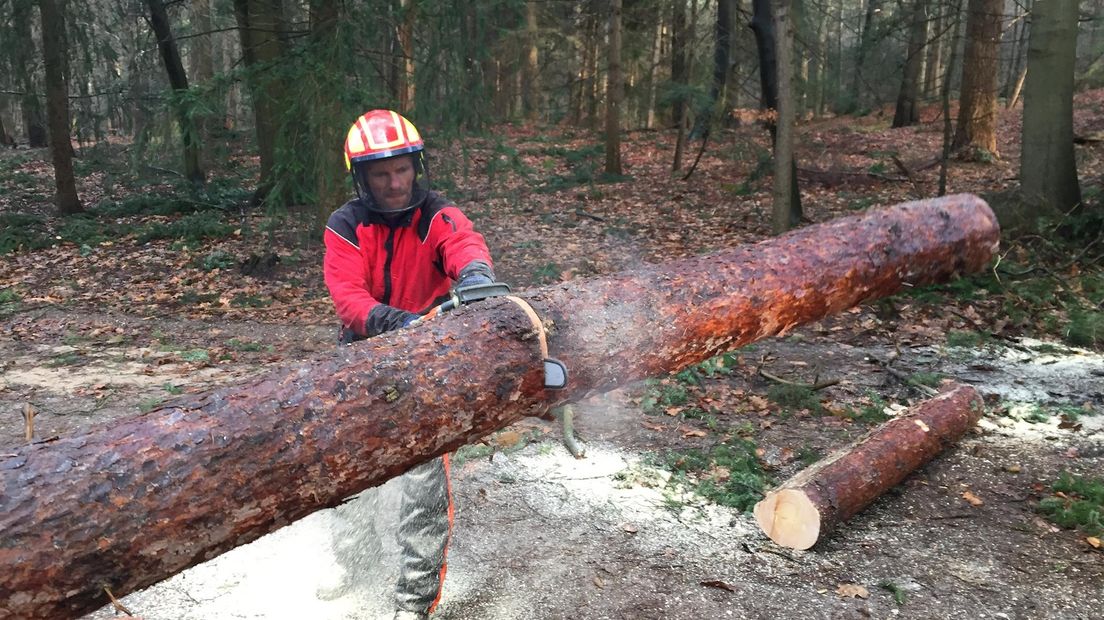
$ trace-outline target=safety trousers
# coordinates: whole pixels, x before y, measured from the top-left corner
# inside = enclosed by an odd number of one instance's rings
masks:
[[[401,478],[402,492],[397,536],[400,552],[400,571],[395,593],[396,604],[400,609],[416,612],[432,612],[439,602],[447,566],[446,560],[454,513],[450,484],[449,459],[447,454],[415,467]]]

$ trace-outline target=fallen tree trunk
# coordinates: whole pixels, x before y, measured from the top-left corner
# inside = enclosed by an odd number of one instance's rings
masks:
[[[982,413],[982,401],[972,387],[956,385],[914,407],[904,415],[881,424],[854,443],[804,470],[769,494],[754,507],[754,515],[761,529],[777,544],[796,549],[808,549],[837,525],[853,516],[916,469],[936,456],[976,424]]]
[[[702,257],[639,268],[630,273],[551,286],[523,295],[552,327],[550,353],[568,363],[572,377],[566,390],[547,394],[533,324],[514,302],[491,299],[406,330],[371,339],[325,358],[287,368],[235,386],[186,397],[142,415],[48,444],[27,446],[0,462],[0,609],[18,617],[74,617],[106,603],[104,586],[119,596],[165,578],[391,478],[417,464],[479,438],[530,414],[638,379],[675,370],[865,301],[891,294],[904,285],[936,282],[987,266],[998,244],[999,229],[991,210],[977,197],[962,195],[896,206],[801,229],[771,240]]]

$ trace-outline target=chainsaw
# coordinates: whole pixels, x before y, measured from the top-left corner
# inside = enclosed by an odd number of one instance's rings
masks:
[[[512,295],[508,284],[496,282],[453,288],[449,294],[449,298],[439,305],[432,308],[423,315],[409,324],[408,327],[416,327],[441,314],[475,302],[497,297],[506,297],[521,307],[530,318],[539,334],[544,368],[544,389],[562,389],[566,386],[568,375],[566,366],[563,362],[548,356],[546,339],[542,323],[528,303]]]

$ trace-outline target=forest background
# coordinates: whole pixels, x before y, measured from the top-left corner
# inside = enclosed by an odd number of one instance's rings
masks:
[[[785,372],[763,372],[773,357],[762,351],[641,384],[622,396],[625,405],[648,416],[642,432],[663,434],[647,447],[705,455],[692,472],[675,456],[667,467],[707,491],[734,435],[760,446],[751,466],[760,487],[882,418],[885,406],[913,401],[950,374],[955,350],[1081,360],[1104,347],[1104,301],[1100,143],[1104,138],[1104,2],[968,0],[718,0],[288,2],[283,0],[100,1],[0,0],[0,143],[0,316],[6,337],[0,423],[7,446],[69,433],[153,407],[183,391],[199,390],[330,349],[335,323],[321,276],[321,229],[328,214],[353,194],[340,149],[348,125],[368,108],[394,108],[410,118],[426,137],[432,186],[458,203],[488,237],[500,278],[519,290],[714,250],[881,205],[957,192],[977,192],[997,211],[1004,232],[1000,258],[990,271],[941,286],[910,291],[813,327],[806,337],[881,351],[880,382],[810,390],[824,370],[810,353],[788,349]],[[1070,453],[1046,449],[1027,504],[1007,507],[1027,522],[1053,498],[1078,550],[1099,548],[1102,482],[1090,474],[1101,459],[1098,448]],[[1005,394],[990,394],[991,418],[1074,428],[1104,408],[1100,387],[1087,380],[1018,406]],[[771,434],[811,419],[832,422],[833,434]],[[746,508],[750,496],[733,486],[708,500]],[[854,378],[871,370],[857,357],[833,370]],[[538,437],[526,432],[504,441],[512,448]],[[941,352],[933,358],[909,354],[929,346]],[[1065,478],[1083,487],[1051,489]],[[1097,512],[1075,512],[1084,500]]]

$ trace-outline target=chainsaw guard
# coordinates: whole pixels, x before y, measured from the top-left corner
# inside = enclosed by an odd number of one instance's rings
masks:
[[[544,358],[543,362],[544,366],[544,385],[545,389],[559,390],[565,388],[568,378],[568,373],[566,365],[562,362],[553,358]]]

